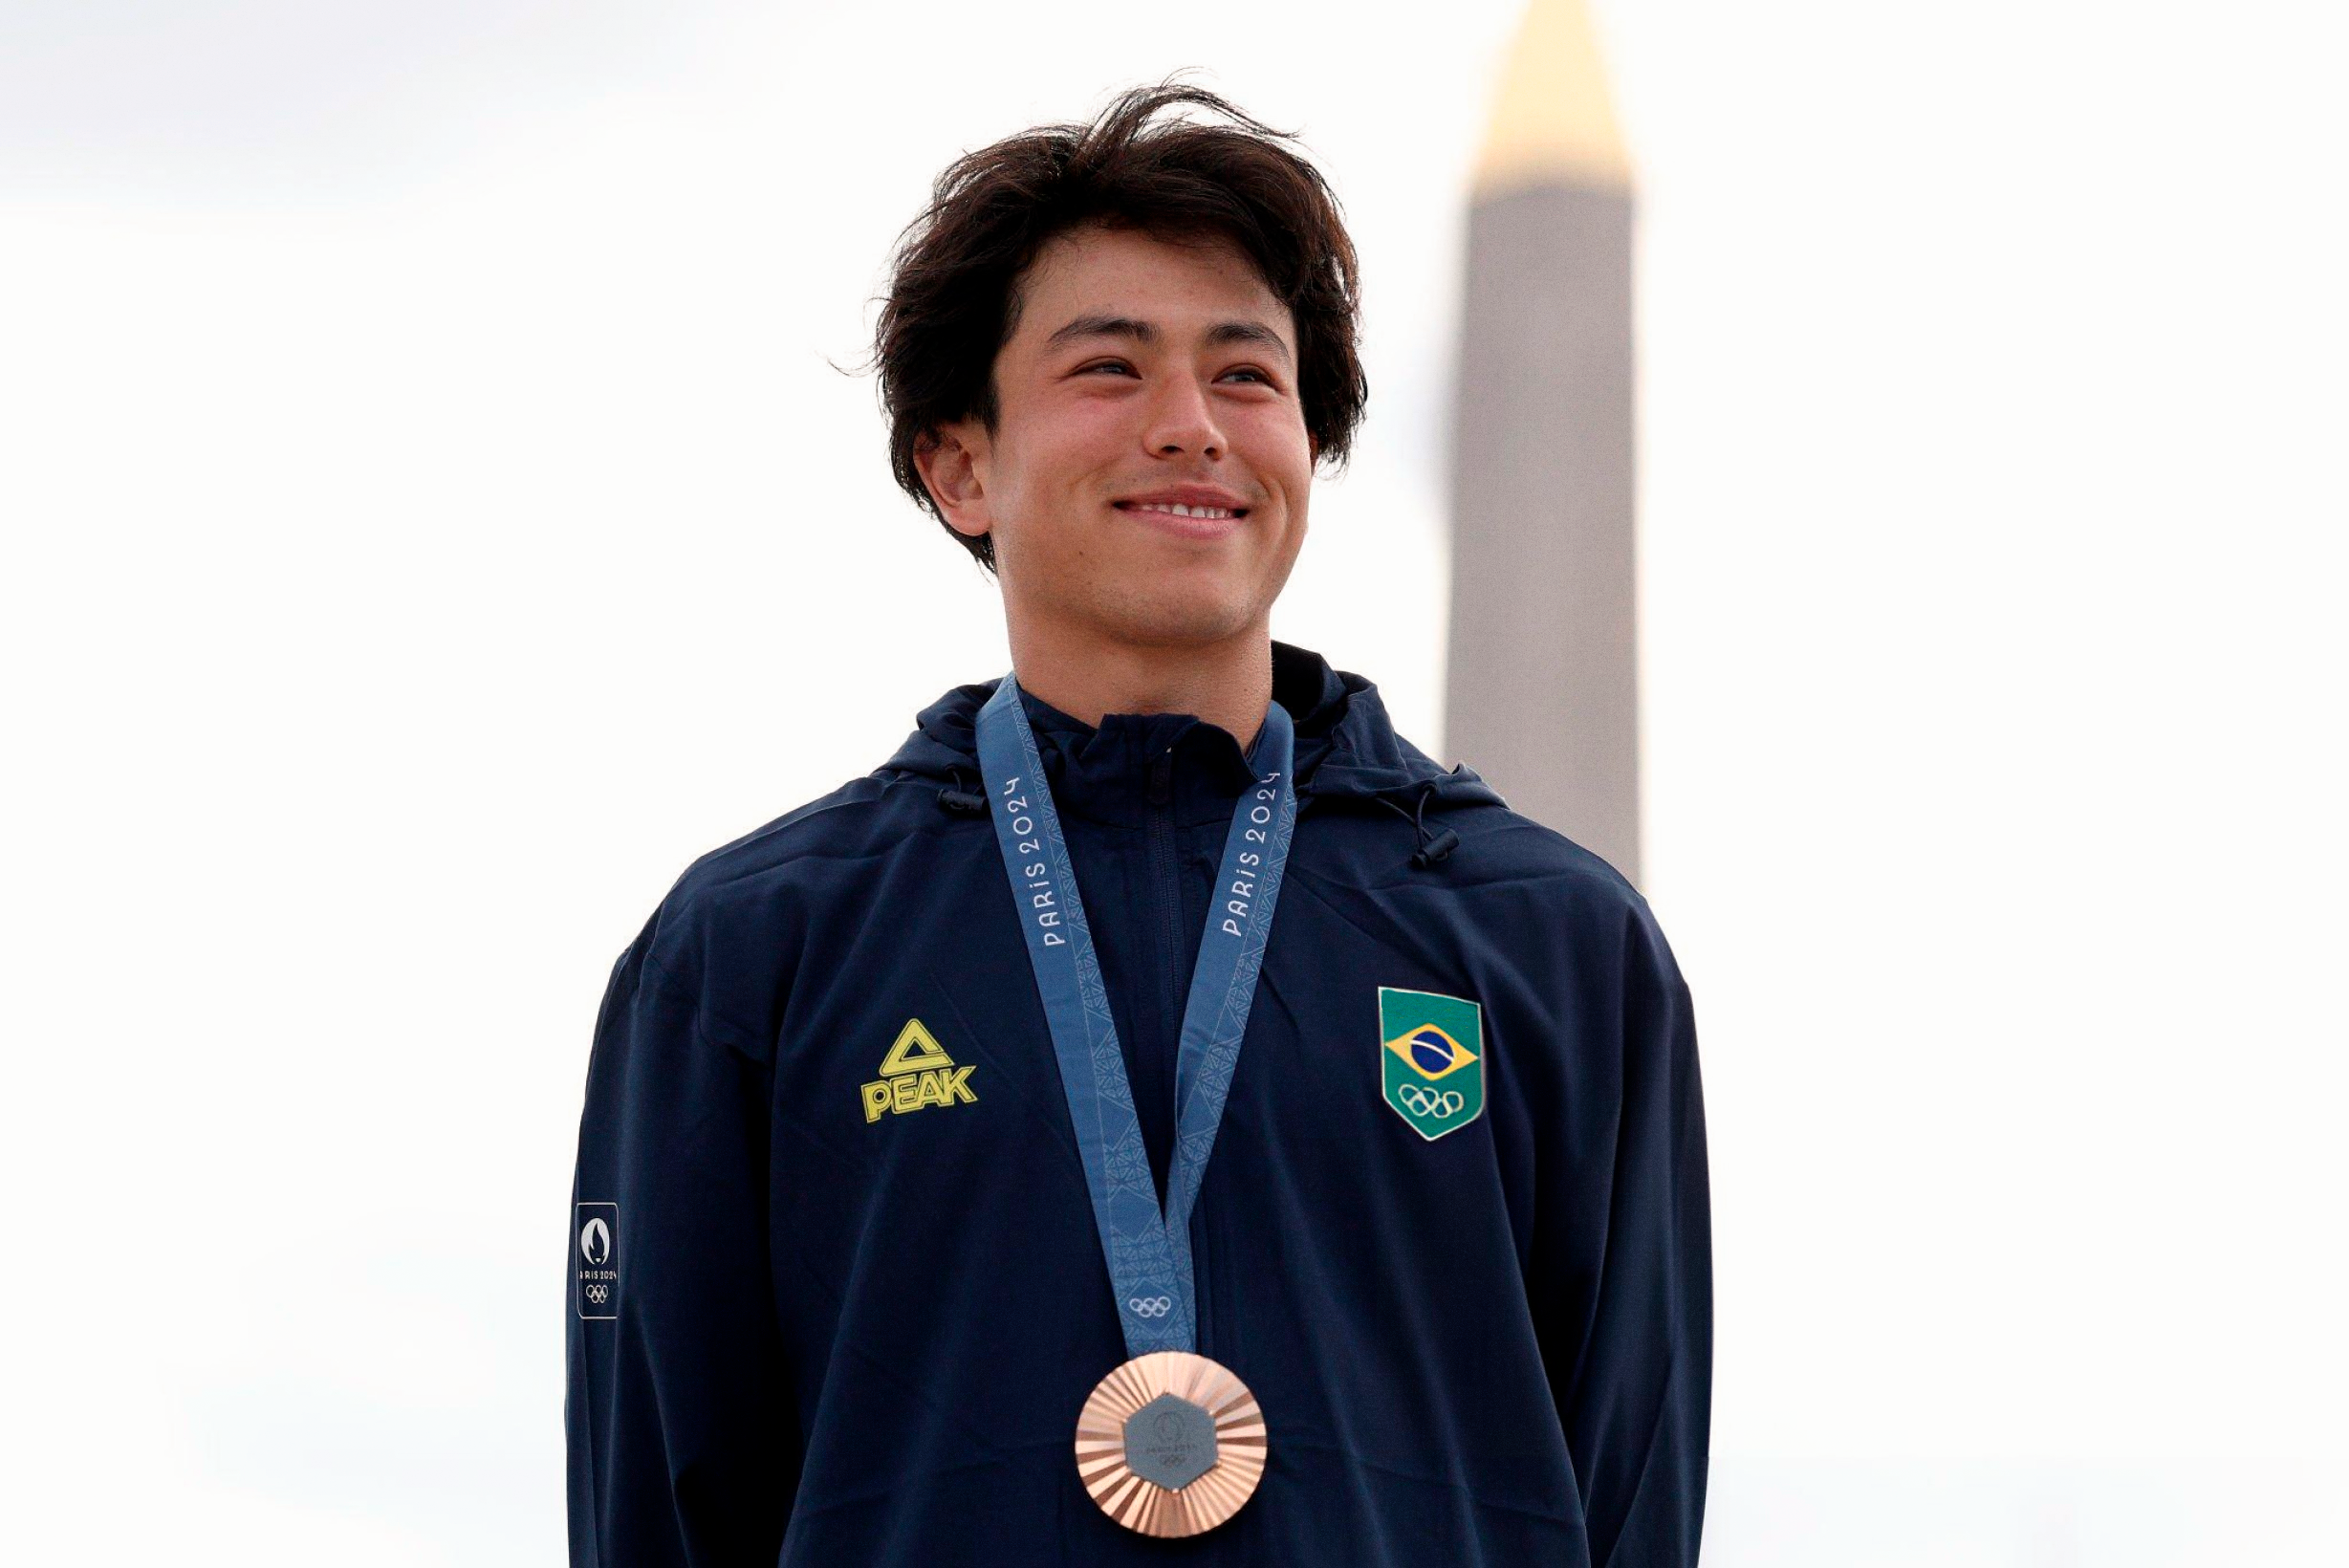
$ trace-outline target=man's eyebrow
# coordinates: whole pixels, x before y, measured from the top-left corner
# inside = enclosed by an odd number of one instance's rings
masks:
[[[1049,336],[1047,346],[1056,346],[1078,338],[1099,337],[1125,338],[1149,347],[1161,341],[1161,331],[1149,322],[1128,316],[1091,312],[1074,318]],[[1274,329],[1259,321],[1235,319],[1220,322],[1208,330],[1204,340],[1210,346],[1254,344],[1277,355],[1285,362],[1293,361],[1289,348]]]
[[[1130,317],[1098,313],[1079,316],[1054,332],[1047,341],[1049,347],[1077,338],[1091,337],[1109,337],[1128,338],[1146,345],[1156,343],[1160,335],[1150,323]]]
[[[1291,360],[1290,351],[1278,334],[1268,325],[1252,320],[1233,320],[1219,323],[1207,334],[1207,342],[1216,346],[1245,343],[1257,345],[1276,354],[1287,363]]]

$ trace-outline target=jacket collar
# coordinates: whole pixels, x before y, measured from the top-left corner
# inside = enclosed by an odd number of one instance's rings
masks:
[[[1220,727],[1187,714],[1107,714],[1098,726],[1086,724],[1023,690],[1021,694],[1059,812],[1122,826],[1141,826],[1158,805],[1185,825],[1228,821],[1234,803],[1252,779],[1237,739]],[[1447,772],[1394,730],[1372,681],[1333,667],[1317,652],[1273,640],[1272,697],[1288,710],[1295,726],[1299,808],[1378,801],[1419,824],[1418,850],[1425,855],[1434,848],[1424,822],[1426,813],[1471,802],[1505,803],[1465,764]],[[943,810],[986,811],[976,743],[976,715],[1001,679],[952,687],[920,713],[916,729],[877,773],[938,779]]]

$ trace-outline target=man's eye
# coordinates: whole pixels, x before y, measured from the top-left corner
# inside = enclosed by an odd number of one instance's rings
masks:
[[[1097,362],[1081,367],[1079,374],[1090,374],[1098,371],[1108,370],[1131,374],[1131,366],[1121,360],[1113,359]]]
[[[1229,376],[1240,376],[1251,378],[1259,383],[1269,385],[1272,384],[1269,376],[1258,370],[1249,367],[1240,367],[1226,373]]]

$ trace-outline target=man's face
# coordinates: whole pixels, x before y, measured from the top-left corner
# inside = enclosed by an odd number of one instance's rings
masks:
[[[951,426],[922,467],[952,527],[968,535],[991,534],[1008,610],[1017,629],[1078,632],[1139,645],[1194,644],[1225,640],[1265,622],[1304,539],[1314,456],[1297,393],[1294,322],[1245,257],[1227,244],[1174,245],[1132,231],[1086,227],[1050,242],[1021,280],[1019,320],[992,367],[1000,417],[991,435],[973,418]]]

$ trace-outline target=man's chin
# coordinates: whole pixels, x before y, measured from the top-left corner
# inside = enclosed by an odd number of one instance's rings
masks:
[[[1247,606],[1229,595],[1186,595],[1169,590],[1145,599],[1126,600],[1107,607],[1100,628],[1117,642],[1139,646],[1161,647],[1211,646],[1247,634],[1254,621]]]

